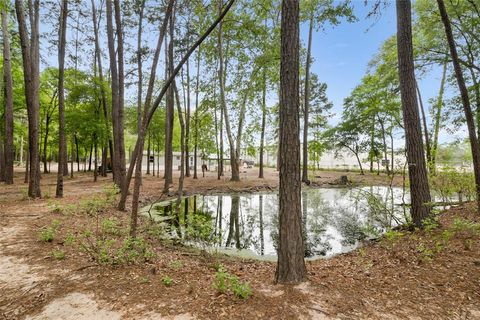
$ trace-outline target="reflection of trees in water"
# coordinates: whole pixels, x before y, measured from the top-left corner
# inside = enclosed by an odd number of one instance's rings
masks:
[[[316,190],[309,190],[302,193],[302,211],[303,233],[305,253],[305,257],[311,257],[317,255],[326,255],[328,251],[332,248],[329,242],[332,239],[324,233],[326,233],[326,227],[329,222],[329,218],[331,214],[331,208],[323,198],[322,194]]]
[[[345,245],[354,245],[357,241],[362,240],[366,238],[365,229],[362,222],[359,217],[358,213],[351,211],[346,208],[340,208],[339,206],[337,213],[335,221],[335,227],[343,237],[342,244]]]
[[[278,229],[278,194],[234,195],[200,196],[182,200],[180,213],[177,217],[170,203],[160,207],[164,214],[173,217],[168,221],[173,234],[182,236],[179,230],[185,230],[191,238],[190,229],[199,226],[206,232],[206,222],[210,227],[210,244],[244,249],[249,248],[259,255],[263,255],[273,249],[277,251]],[[392,212],[398,208],[395,204],[399,195],[391,189],[374,187],[370,188],[342,189],[307,189],[302,192],[302,220],[303,238],[305,249],[305,257],[330,254],[336,241],[340,241],[344,245],[354,245],[358,240],[362,240],[371,235],[370,231],[384,231],[381,226],[390,222],[385,211]],[[378,204],[377,208],[372,210],[372,203]],[[200,220],[194,219],[195,215],[202,216]]]
[[[230,214],[229,229],[227,238],[225,246],[228,247],[232,245],[232,240],[234,236],[235,238],[235,245],[237,249],[240,249],[240,240],[239,221],[239,217],[240,197],[237,195],[232,195],[231,198],[231,209]]]

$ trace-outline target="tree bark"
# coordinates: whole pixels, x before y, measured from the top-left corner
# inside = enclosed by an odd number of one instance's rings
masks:
[[[195,130],[194,153],[194,174],[193,178],[198,180],[197,168],[198,146],[198,139],[199,115],[198,109],[199,107],[199,84],[200,72],[201,50],[201,46],[199,46],[197,54],[197,65],[195,93],[195,113],[194,111],[195,119],[195,125],[194,130]]]
[[[165,137],[165,155],[164,186],[164,192],[168,191],[173,182],[173,145],[172,147],[173,139],[174,113],[174,89],[172,85],[168,89],[166,103],[166,114]],[[169,34],[168,57],[168,62],[166,70],[169,78],[173,72],[174,60],[174,19],[175,13],[172,13],[170,20]]]
[[[187,99],[186,97],[187,108],[185,114],[185,126],[184,130],[185,138],[185,146],[184,150],[185,154],[185,176],[190,177],[191,176],[190,171],[190,151],[189,147],[190,141],[190,113],[191,109],[190,88],[190,76],[189,59],[186,63],[187,93]],[[189,43],[189,41],[186,42]]]
[[[145,0],[140,0],[139,17],[138,23],[137,42],[137,65],[138,71],[137,69],[138,74],[137,95],[137,133],[140,132],[141,123],[142,119],[142,106],[143,98],[142,100],[143,83],[142,64],[143,66],[142,59],[142,43],[143,21],[145,2]]]
[[[13,184],[14,168],[14,144],[13,140],[14,136],[13,105],[13,86],[11,65],[10,44],[10,36],[8,28],[8,14],[5,7],[1,12],[3,43],[3,73],[5,89],[5,95],[4,99],[5,107],[5,111],[4,115],[5,121],[4,150],[4,164],[5,164],[3,177],[6,184]]]
[[[313,23],[313,19],[314,17],[312,12],[309,19],[309,31],[307,51],[307,55],[305,76],[304,107],[303,140],[303,153],[302,182],[307,183],[309,182],[308,177],[308,137],[309,115],[310,93],[310,88],[309,84],[310,78],[311,52],[312,45]]]
[[[15,5],[18,23],[24,71],[25,93],[27,105],[28,127],[29,169],[28,190],[29,198],[37,198],[41,197],[40,182],[39,139],[39,0],[29,1],[30,33],[30,38],[29,38],[23,5],[23,0],[15,0]]]
[[[123,179],[125,172],[125,155],[123,139],[123,66],[123,39],[121,27],[120,9],[117,10],[118,0],[114,0],[117,43],[117,52],[115,49],[115,40],[114,33],[112,0],[106,0],[107,33],[110,63],[112,102],[113,143],[113,147],[114,151],[112,159],[113,172],[115,184],[121,189],[123,189]],[[117,58],[117,53],[118,51],[118,61]]]
[[[455,76],[458,84],[463,106],[468,129],[473,161],[477,199],[477,209],[480,213],[480,153],[478,139],[476,134],[475,123],[471,107],[467,89],[460,64],[449,18],[443,0],[437,0],[438,7],[445,30],[447,40],[455,72]]]
[[[433,143],[431,151],[432,153],[431,160],[431,164],[432,174],[436,174],[436,161],[438,146],[438,142],[441,120],[443,105],[443,98],[446,78],[447,62],[444,62],[443,67],[442,75],[437,103],[437,107],[435,112],[434,125],[434,132]]]
[[[263,78],[262,99],[262,113],[261,128],[260,147],[259,154],[260,152],[259,165],[259,178],[264,178],[264,143],[265,139],[266,119],[266,111],[267,113],[266,106],[266,71],[264,68],[263,73]]]
[[[398,60],[400,87],[405,133],[407,157],[409,171],[411,202],[411,214],[413,222],[417,227],[422,228],[424,219],[428,217],[430,213],[430,209],[427,205],[431,200],[424,152],[421,126],[416,93],[416,86],[414,70],[412,37],[411,18],[411,4],[410,0],[396,0],[397,18],[397,40]]]
[[[280,151],[279,196],[279,225],[278,258],[276,277],[277,283],[298,283],[306,280],[306,269],[304,259],[304,247],[302,233],[301,199],[300,162],[299,121],[299,1],[293,0],[282,0],[281,50],[280,87],[281,98],[280,103]]]
[[[431,166],[431,146],[427,123],[426,118],[425,110],[418,83],[415,78],[415,85],[418,97],[420,108],[422,121],[424,134],[425,142],[426,156],[427,162],[429,169]]]

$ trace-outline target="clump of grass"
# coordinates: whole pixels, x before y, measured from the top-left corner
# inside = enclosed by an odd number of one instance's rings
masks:
[[[52,251],[52,256],[57,260],[61,260],[65,259],[65,253],[64,251],[59,249],[56,249]]]
[[[182,268],[183,266],[183,265],[182,261],[178,260],[177,260],[170,262],[170,267],[173,269],[177,270]]]

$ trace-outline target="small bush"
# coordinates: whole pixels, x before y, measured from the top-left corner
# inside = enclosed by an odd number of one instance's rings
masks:
[[[39,236],[41,241],[46,242],[52,242],[54,239],[56,233],[60,225],[60,223],[58,220],[54,220],[50,226],[40,231]]]
[[[57,260],[61,260],[65,259],[65,252],[62,250],[53,250],[52,252],[52,256]]]
[[[178,260],[177,260],[170,262],[170,267],[173,269],[177,270],[182,268],[183,266],[183,265],[182,261]]]
[[[214,281],[212,287],[217,290],[218,293],[223,294],[227,293],[230,290],[233,294],[239,298],[243,299],[247,299],[252,293],[252,289],[248,282],[241,282],[237,276],[229,274],[221,264],[216,273]]]
[[[118,235],[120,232],[118,225],[118,221],[115,217],[111,218],[103,219],[101,223],[101,228],[103,233],[110,235]]]
[[[429,217],[423,220],[423,225],[424,229],[426,232],[430,232],[438,228],[439,227],[438,218],[433,216],[431,217]]]
[[[456,218],[453,222],[452,226],[452,230],[456,232],[466,232],[475,235],[480,233],[480,223],[476,223],[462,218]]]
[[[150,281],[149,277],[144,277],[140,278],[140,283],[142,284],[146,284],[150,282]]]
[[[75,236],[73,234],[69,232],[66,236],[64,240],[64,245],[70,246],[71,245],[75,242]]]
[[[106,201],[108,205],[110,205],[114,203],[116,199],[116,195],[120,192],[120,189],[114,184],[113,184],[103,188],[103,192],[106,198]]]
[[[385,239],[390,242],[395,242],[400,239],[400,238],[404,236],[404,233],[402,233],[398,231],[392,230],[388,230],[384,235]]]
[[[168,287],[172,285],[173,283],[173,279],[171,278],[167,275],[162,278],[162,283],[166,286]]]

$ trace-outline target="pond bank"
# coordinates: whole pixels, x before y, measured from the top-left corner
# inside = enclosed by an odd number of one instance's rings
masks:
[[[273,284],[274,263],[216,256],[158,241],[156,230],[143,220],[138,230],[155,257],[143,253],[142,260],[129,262],[115,261],[96,262],[80,244],[85,242],[87,228],[95,235],[98,226],[99,238],[113,239],[120,247],[124,240],[129,221],[128,214],[100,206],[98,216],[79,211],[67,210],[71,206],[77,210],[93,197],[104,199],[103,188],[111,183],[109,179],[100,179],[99,183],[91,183],[91,176],[80,174],[74,180],[66,179],[65,198],[61,200],[46,199],[30,201],[23,198],[22,175],[17,173],[14,187],[1,185],[0,203],[1,221],[0,285],[4,293],[0,299],[0,319],[21,319],[28,315],[33,319],[58,318],[62,315],[53,311],[61,303],[73,319],[86,319],[82,314],[93,315],[93,319],[157,319],[161,317],[167,319],[316,319],[343,318],[374,319],[408,318],[417,317],[421,319],[475,319],[480,317],[480,238],[476,230],[479,218],[470,204],[448,210],[440,219],[441,225],[430,230],[411,233],[389,233],[385,240],[369,244],[359,250],[329,259],[307,262],[309,282],[298,286],[278,286]],[[212,286],[219,265],[253,288],[253,295],[244,301],[230,292],[221,295]],[[158,196],[163,180],[146,176],[142,191],[143,203]],[[224,181],[212,183],[188,178],[187,188],[196,192],[216,186],[238,188],[237,184]],[[43,176],[42,183],[44,194],[55,190],[55,174]],[[40,232],[57,226],[51,242],[40,241]],[[242,184],[250,187],[260,183],[247,180]],[[267,178],[267,183],[270,187],[275,181]],[[167,286],[166,276],[173,281]]]

